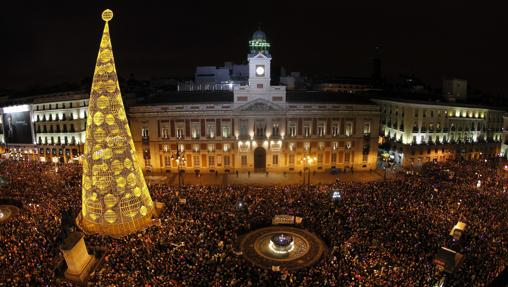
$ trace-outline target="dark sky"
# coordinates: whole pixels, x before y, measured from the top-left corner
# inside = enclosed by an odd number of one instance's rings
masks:
[[[260,21],[272,45],[273,66],[284,66],[290,71],[300,71],[306,74],[332,74],[346,76],[368,76],[371,72],[371,61],[376,44],[382,47],[383,73],[392,80],[402,73],[413,73],[434,87],[439,87],[443,75],[466,78],[471,86],[492,93],[505,93],[508,80],[508,26],[507,7],[489,2],[475,1],[329,1],[240,1],[231,2],[209,1],[76,1],[8,1],[21,3],[2,4],[0,20],[2,66],[0,80],[0,89],[25,88],[31,85],[50,85],[65,82],[77,82],[92,75],[103,25],[100,15],[103,9],[111,8],[115,15],[110,24],[114,53],[118,72],[125,77],[132,73],[138,78],[169,76],[191,76],[196,65],[221,65],[224,61],[245,62],[248,40]]]

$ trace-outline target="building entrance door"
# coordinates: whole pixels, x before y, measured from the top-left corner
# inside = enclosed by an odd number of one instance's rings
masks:
[[[266,169],[266,153],[265,149],[261,147],[257,147],[254,151],[254,166],[255,172],[264,172]]]

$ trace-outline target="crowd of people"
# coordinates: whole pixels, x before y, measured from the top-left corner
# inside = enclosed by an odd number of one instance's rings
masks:
[[[456,286],[486,286],[508,263],[508,194],[505,190],[504,174],[482,161],[451,161],[445,163],[427,164],[415,175],[399,175],[395,180],[364,183],[341,182],[331,185],[314,185],[308,190],[300,185],[278,185],[261,187],[242,185],[186,185],[181,192],[176,185],[156,184],[149,186],[152,199],[165,203],[166,207],[161,216],[161,224],[119,239],[94,235],[86,236],[87,246],[107,249],[104,259],[89,279],[96,286],[433,286],[442,276],[432,262],[440,246],[447,246],[465,255],[464,264],[446,280]],[[77,164],[60,165],[57,172],[53,164],[30,161],[1,161],[0,176],[9,183],[0,187],[0,197],[20,200],[24,204],[18,214],[0,225],[0,286],[47,286],[72,284],[55,276],[55,268],[63,258],[59,249],[61,242],[61,213],[65,208],[79,212],[81,205],[81,166]],[[268,222],[277,214],[295,214],[303,217],[302,227],[316,233],[326,244],[328,250],[323,258],[313,266],[296,271],[273,272],[253,265],[236,252],[238,239],[244,232]],[[460,242],[454,242],[448,233],[459,220],[467,223],[467,233]],[[332,203],[331,190],[338,190],[341,194],[341,204]],[[237,205],[240,200],[248,206],[248,212],[240,212]],[[184,196],[186,203],[180,203],[178,198]]]

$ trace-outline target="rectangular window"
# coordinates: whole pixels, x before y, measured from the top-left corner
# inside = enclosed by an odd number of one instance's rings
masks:
[[[171,163],[171,159],[169,155],[165,155],[164,158],[164,166],[166,167],[170,167]]]
[[[317,161],[318,165],[322,165],[323,161],[323,154],[318,154],[317,159]]]
[[[141,132],[141,136],[145,138],[148,137],[149,131],[148,133],[148,128],[142,128]]]
[[[215,165],[215,156],[209,156],[208,159],[208,163],[210,167],[216,166]]]
[[[223,146],[224,153],[225,152],[226,152],[230,151],[231,147],[229,143],[225,143]]]
[[[247,166],[247,155],[242,155],[241,158],[241,164],[243,167]]]
[[[279,123],[273,123],[272,132],[272,136],[274,137],[278,137],[279,135]]]
[[[296,135],[297,128],[296,127],[296,123],[292,122],[290,124],[289,122],[288,132],[290,137],[295,137]]]
[[[246,120],[240,120],[240,136],[243,137],[247,137],[248,135],[248,121]]]
[[[200,134],[200,128],[199,123],[193,123],[192,126],[191,131],[191,135],[193,139],[195,139],[199,138]]]
[[[224,166],[230,166],[230,156],[224,156]]]
[[[350,122],[346,122],[345,125],[345,135],[347,136],[351,136],[352,134],[352,123]]]
[[[275,166],[279,165],[278,164],[278,155],[273,155],[272,158],[272,164]]]
[[[336,163],[337,159],[337,153],[333,152],[332,154],[331,152],[331,161],[332,163]]]
[[[183,138],[184,136],[184,128],[182,127],[177,127],[176,132],[176,137],[179,138]]]
[[[266,126],[264,122],[262,121],[258,121],[257,120],[255,129],[256,133],[255,132],[256,137],[265,137],[265,128]]]
[[[295,163],[295,156],[294,154],[290,154],[289,157],[289,165],[294,165]]]
[[[169,138],[169,129],[167,128],[162,128],[161,131],[161,137],[163,138],[167,138],[165,139]]]
[[[303,128],[303,132],[305,137],[309,137],[311,133],[310,129],[310,125],[309,123],[305,123]]]
[[[225,138],[229,138],[231,135],[231,130],[230,126],[223,126],[222,129],[222,137]]]
[[[334,136],[334,137],[338,135],[339,131],[338,132],[338,127],[337,123],[334,123],[331,127],[331,135]]]
[[[369,122],[365,122],[364,125],[363,133],[366,135],[371,133],[371,123]]]
[[[318,125],[317,128],[317,132],[318,136],[324,136],[325,134],[325,128],[324,123],[322,123]]]
[[[194,155],[193,158],[193,162],[195,167],[199,167],[200,165],[200,156],[198,155]]]
[[[207,137],[210,138],[214,138],[215,136],[215,124],[208,124],[207,127]]]

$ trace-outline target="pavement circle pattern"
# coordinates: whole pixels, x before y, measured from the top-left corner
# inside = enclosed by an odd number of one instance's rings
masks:
[[[249,261],[254,264],[267,269],[272,269],[272,266],[279,266],[286,269],[295,270],[307,267],[317,262],[321,257],[325,251],[326,247],[322,240],[312,233],[306,230],[293,227],[283,226],[272,226],[255,230],[247,234],[240,239],[240,248],[244,257]],[[294,250],[288,254],[278,254],[269,249],[269,243],[272,236],[281,233],[292,235],[294,242]]]
[[[11,217],[17,214],[19,210],[16,206],[10,205],[0,205],[0,223],[3,223],[7,221]]]

